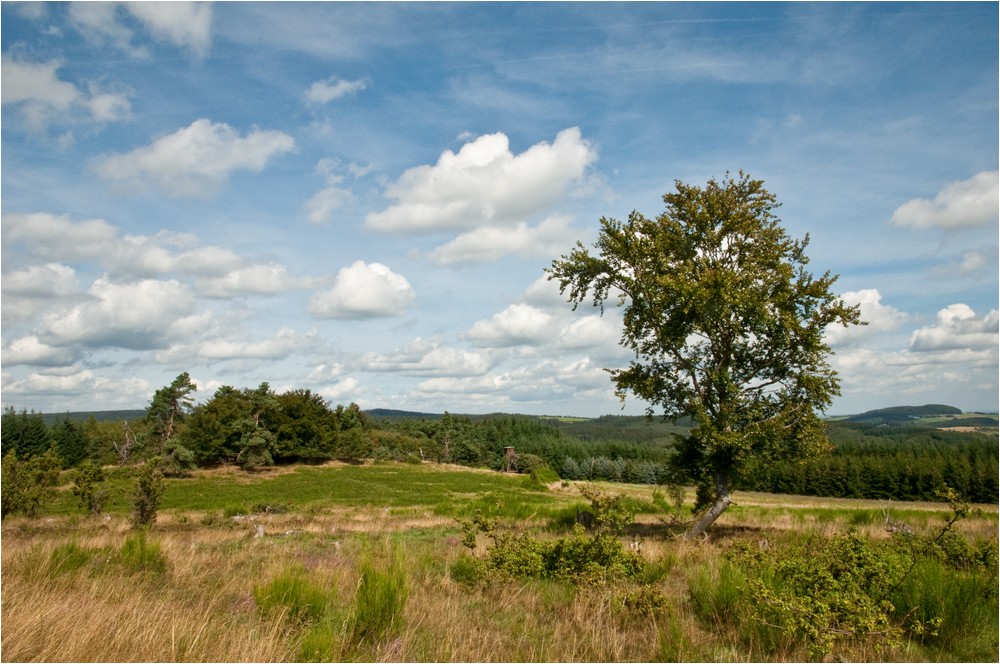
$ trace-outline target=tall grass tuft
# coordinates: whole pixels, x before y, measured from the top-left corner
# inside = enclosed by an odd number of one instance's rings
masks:
[[[158,541],[147,539],[146,533],[141,531],[126,537],[115,557],[117,562],[127,571],[151,575],[157,575],[165,573],[169,565]]]
[[[293,567],[284,571],[265,584],[254,589],[254,598],[258,607],[265,613],[277,613],[284,612],[291,621],[302,624],[316,624],[324,619],[331,604],[331,600],[326,590],[307,578],[304,571],[299,567]]]
[[[49,557],[48,573],[53,576],[75,572],[85,566],[90,561],[94,554],[93,550],[82,547],[74,541],[54,547]]]
[[[408,594],[407,575],[402,561],[396,549],[392,548],[389,552],[388,561],[383,567],[375,564],[369,551],[364,554],[360,566],[360,580],[356,594],[352,626],[352,638],[358,642],[378,642],[401,629],[404,610]]]

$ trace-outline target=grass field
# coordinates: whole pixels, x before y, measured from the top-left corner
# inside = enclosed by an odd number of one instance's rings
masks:
[[[494,512],[520,531],[542,539],[558,536],[583,500],[575,482],[533,487],[521,476],[443,466],[402,464],[330,465],[278,468],[253,475],[230,469],[198,471],[192,477],[168,480],[157,523],[148,533],[133,532],[127,522],[125,477],[109,482],[119,493],[106,516],[82,516],[65,486],[49,512],[34,520],[8,517],[2,526],[2,660],[16,661],[802,661],[812,656],[800,638],[762,638],[759,624],[752,629],[738,619],[740,582],[725,552],[737,539],[776,545],[810,536],[827,537],[853,529],[874,540],[886,540],[885,517],[922,531],[939,527],[949,510],[945,504],[840,500],[741,493],[707,540],[685,541],[654,502],[654,486],[603,485],[604,491],[623,494],[638,516],[622,538],[646,560],[641,579],[595,585],[540,579],[467,582],[470,551],[461,543],[462,523],[479,510]],[[980,577],[971,572],[944,577],[939,586],[959,598],[938,611],[947,621],[938,636],[905,640],[879,652],[867,641],[848,643],[828,656],[846,660],[936,661],[997,661],[996,593],[969,602],[960,592],[982,593]],[[997,542],[997,506],[990,504],[955,526],[970,541]],[[480,536],[475,553],[482,554],[488,542]]]

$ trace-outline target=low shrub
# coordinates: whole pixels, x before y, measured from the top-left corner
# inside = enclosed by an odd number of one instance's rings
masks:
[[[472,520],[463,524],[463,544],[475,551],[477,535],[482,533],[494,541],[482,562],[485,575],[520,578],[549,578],[591,584],[620,578],[635,577],[643,569],[643,559],[635,552],[624,549],[619,538],[625,526],[631,522],[632,516],[623,506],[620,496],[607,496],[592,488],[583,488],[583,492],[591,501],[594,529],[589,535],[579,523],[575,524],[570,535],[556,539],[540,539],[502,527],[498,517],[491,517],[478,510]]]

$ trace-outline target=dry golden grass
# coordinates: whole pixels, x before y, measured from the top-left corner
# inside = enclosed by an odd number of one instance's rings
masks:
[[[330,631],[330,659],[372,661],[739,661],[762,656],[724,631],[712,630],[691,606],[689,584],[700,575],[717,578],[727,541],[734,535],[773,538],[804,530],[842,531],[851,525],[851,509],[881,510],[879,501],[844,501],[739,493],[735,501],[743,509],[723,516],[717,534],[703,542],[672,538],[654,515],[640,515],[634,532],[646,561],[661,571],[652,586],[667,602],[655,615],[623,608],[624,586],[577,588],[563,583],[536,581],[467,586],[453,578],[452,564],[464,554],[455,521],[421,506],[400,508],[326,506],[318,510],[260,515],[235,521],[215,514],[162,512],[147,540],[159,545],[167,570],[148,574],[109,561],[131,533],[125,518],[47,517],[33,521],[10,517],[2,525],[2,641],[0,658],[9,661],[295,661],[311,628]],[[400,629],[374,643],[352,643],[347,625],[363,561],[374,550],[385,550],[391,541],[406,570],[408,596]],[[291,568],[304,569],[311,583],[327,591],[334,606],[330,623],[312,627],[295,624],[286,615],[261,611],[253,591]],[[76,569],[58,572],[52,569],[52,553],[72,542],[91,557]],[[987,517],[964,521],[966,531],[996,538],[996,505]],[[924,512],[936,524],[948,510],[945,504],[893,504],[909,514]],[[554,502],[567,505],[579,499],[578,486],[557,484],[549,491]],[[653,488],[608,485],[601,487],[649,501]],[[799,661],[808,654],[795,648],[768,654],[775,661]],[[898,661],[919,660],[924,652],[899,650],[887,654]],[[885,657],[862,649],[847,653],[853,659]],[[875,535],[883,529],[880,520],[860,526]],[[264,525],[265,537],[254,537],[256,524]]]

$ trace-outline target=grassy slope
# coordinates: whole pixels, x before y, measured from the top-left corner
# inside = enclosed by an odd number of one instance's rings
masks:
[[[576,485],[529,488],[522,476],[429,465],[385,464],[358,466],[332,464],[282,468],[251,476],[228,468],[199,472],[190,478],[169,480],[159,520],[148,538],[166,570],[153,572],[116,554],[130,536],[123,510],[105,518],[76,516],[67,486],[62,491],[55,515],[32,521],[8,518],[3,525],[3,659],[8,661],[157,660],[267,661],[304,659],[307,645],[326,659],[372,661],[738,661],[746,659],[800,661],[807,653],[794,647],[778,652],[749,651],[728,630],[715,627],[690,601],[689,588],[716,584],[727,567],[722,552],[734,537],[771,541],[856,528],[883,538],[881,503],[739,493],[709,542],[680,542],[654,513],[641,513],[629,536],[642,538],[642,552],[667,599],[656,619],[621,609],[623,588],[579,589],[552,582],[527,582],[469,587],[458,582],[452,571],[466,550],[459,542],[459,519],[492,507],[542,536],[581,501]],[[408,598],[401,628],[376,642],[352,642],[348,625],[363,565],[399,557],[406,571]],[[282,614],[259,609],[254,594],[268,581],[302,569],[329,605],[321,625],[303,625]],[[986,636],[940,652],[911,644],[890,653],[874,653],[862,645],[840,654],[844,659],[989,659],[995,638]],[[947,508],[941,504],[892,504],[892,517],[920,529],[939,523]],[[255,504],[289,504],[287,513],[255,515],[250,522],[224,518],[223,511]],[[961,522],[963,533],[996,539],[996,505],[986,515]],[[628,494],[634,506],[652,505],[653,486],[602,485],[606,490]],[[69,550],[82,562],[56,569],[53,562]],[[264,538],[253,537],[256,523],[267,529]]]

